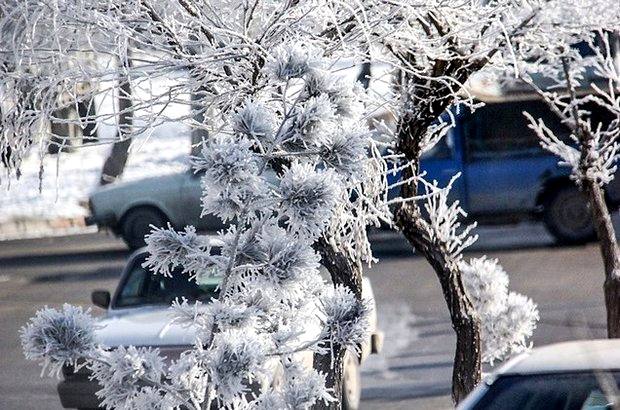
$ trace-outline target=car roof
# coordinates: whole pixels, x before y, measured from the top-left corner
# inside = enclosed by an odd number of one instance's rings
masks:
[[[500,376],[505,375],[574,372],[594,370],[609,370],[620,369],[620,339],[602,339],[600,340],[587,340],[558,343],[532,349],[531,351],[518,356],[511,360],[495,373]]]

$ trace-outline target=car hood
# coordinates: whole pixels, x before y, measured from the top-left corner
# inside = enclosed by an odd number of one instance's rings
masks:
[[[96,332],[97,341],[108,347],[126,346],[130,345],[139,346],[167,346],[192,345],[196,334],[194,329],[171,323],[172,317],[170,307],[149,307],[147,308],[133,308],[130,312],[113,312],[99,322],[100,327]]]
[[[194,344],[196,333],[194,328],[172,323],[172,312],[168,306],[154,307],[149,307],[128,309],[110,313],[104,318],[99,321],[99,327],[96,331],[97,341],[107,347],[113,348],[120,346],[188,346]],[[302,345],[314,339],[320,334],[321,328],[317,320],[307,324],[307,330],[298,338],[298,343]]]

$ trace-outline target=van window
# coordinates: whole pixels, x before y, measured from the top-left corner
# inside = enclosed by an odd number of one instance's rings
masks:
[[[523,115],[524,111],[529,113],[535,118],[541,118],[550,129],[560,138],[569,136],[570,132],[550,110],[543,101],[517,101],[502,103],[488,104],[476,110],[466,122],[464,131],[468,155],[468,159],[479,159],[514,156],[545,155],[544,151],[535,132],[529,128],[529,120]]]

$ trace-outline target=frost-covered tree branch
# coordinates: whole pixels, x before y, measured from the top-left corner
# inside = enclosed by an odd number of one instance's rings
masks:
[[[597,30],[584,29],[581,35],[581,42],[589,52],[584,55],[569,41],[559,41],[541,48],[539,60],[544,60],[537,68],[526,64],[522,68],[521,77],[547,104],[551,110],[566,128],[568,135],[562,135],[563,130],[553,129],[541,119],[524,112],[530,122],[530,126],[539,137],[542,147],[560,157],[560,165],[571,167],[571,177],[586,195],[594,227],[598,237],[605,268],[605,281],[604,288],[607,313],[608,337],[620,337],[620,306],[618,299],[620,292],[620,253],[605,194],[604,189],[616,176],[620,145],[620,63],[618,56],[620,32],[616,29],[620,12],[615,8],[616,13],[610,11],[599,17]]]

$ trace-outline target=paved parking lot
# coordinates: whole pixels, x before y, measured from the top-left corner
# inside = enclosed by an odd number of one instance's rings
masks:
[[[454,338],[439,286],[433,272],[423,259],[413,256],[406,244],[393,234],[380,234],[376,246],[381,261],[367,272],[373,283],[379,309],[380,326],[386,331],[385,349],[381,355],[372,357],[363,367],[363,409],[438,409],[451,407],[449,394]],[[112,289],[128,254],[120,242],[103,234],[63,238],[9,242],[0,242],[0,367],[0,409],[34,409],[49,410],[61,408],[55,393],[55,380],[39,377],[40,368],[24,360],[19,345],[18,330],[37,309],[45,305],[56,306],[66,302],[88,305],[90,291],[97,288]],[[602,287],[603,269],[596,245],[562,248],[553,246],[549,237],[539,225],[523,225],[518,227],[480,228],[481,241],[473,248],[471,256],[485,253],[500,260],[511,277],[512,289],[532,297],[540,306],[541,321],[534,339],[536,345],[587,337],[602,337],[605,333]]]

